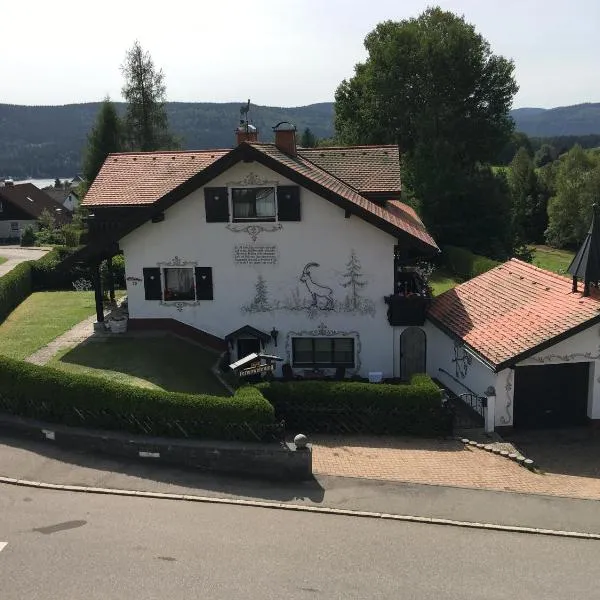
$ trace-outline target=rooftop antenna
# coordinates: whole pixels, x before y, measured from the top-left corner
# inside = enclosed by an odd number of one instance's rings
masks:
[[[240,121],[240,125],[244,127],[245,131],[248,132],[248,128],[249,122],[248,115],[250,108],[250,99],[248,99],[247,104],[244,105],[240,107],[240,114],[241,118]]]

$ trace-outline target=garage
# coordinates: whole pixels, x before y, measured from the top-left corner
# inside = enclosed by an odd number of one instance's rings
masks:
[[[587,418],[589,375],[590,362],[579,362],[537,366],[524,366],[515,368],[514,409],[514,426],[520,428],[549,428],[584,424]]]

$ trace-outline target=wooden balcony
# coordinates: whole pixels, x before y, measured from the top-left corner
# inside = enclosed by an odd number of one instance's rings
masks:
[[[431,295],[428,287],[417,271],[404,268],[396,269],[394,285],[394,294],[383,297],[388,307],[387,313],[388,321],[391,326],[400,326],[423,325],[426,317],[427,311],[431,301]]]
[[[414,294],[407,296],[393,295],[385,296],[384,299],[388,306],[387,313],[388,322],[392,326],[400,326],[423,325],[425,321],[427,310],[431,301],[431,297]]]

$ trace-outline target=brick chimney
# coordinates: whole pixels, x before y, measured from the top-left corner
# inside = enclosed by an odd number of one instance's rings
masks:
[[[277,124],[273,129],[275,133],[275,144],[278,149],[287,154],[293,156],[297,156],[296,141],[296,127],[291,123],[285,121]]]
[[[256,127],[246,122],[242,122],[236,130],[237,145],[243,142],[258,142],[258,131]]]

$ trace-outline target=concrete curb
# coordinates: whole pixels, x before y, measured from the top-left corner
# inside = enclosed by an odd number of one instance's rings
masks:
[[[0,476],[0,484],[4,484],[42,489],[68,491],[73,492],[169,500],[250,507],[353,517],[379,519],[404,522],[447,526],[503,532],[600,541],[600,534],[506,525],[461,521],[449,519],[353,510],[282,503],[255,500],[233,499],[191,495],[114,489],[73,485],[52,484]]]

